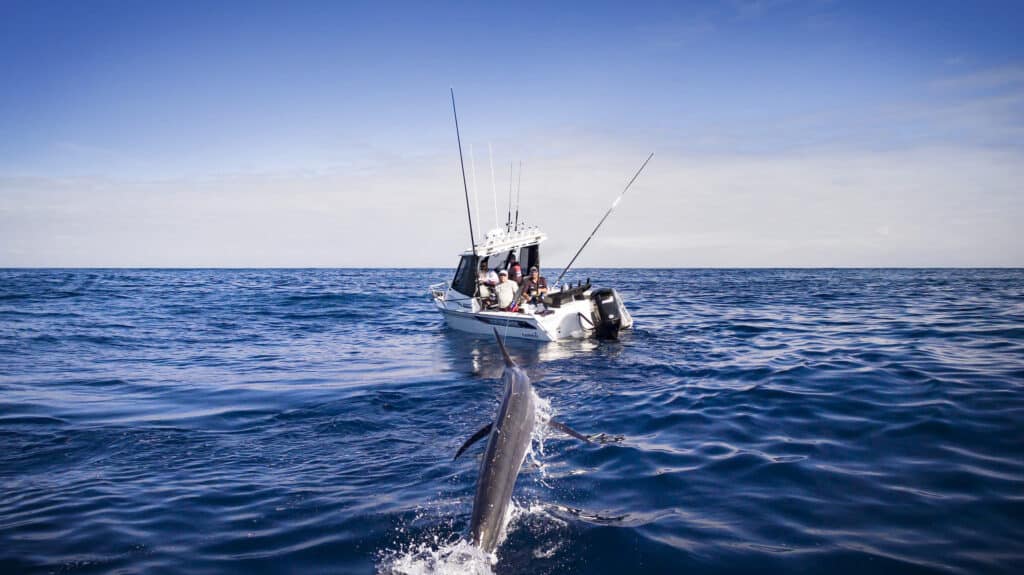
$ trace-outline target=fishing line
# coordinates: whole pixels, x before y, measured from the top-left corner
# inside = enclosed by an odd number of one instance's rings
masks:
[[[629,181],[623,190],[615,200],[595,227],[594,229],[552,285],[557,286],[581,253],[589,243],[601,226],[618,205],[621,200],[628,191],[652,158],[654,154],[653,151],[647,158]]]

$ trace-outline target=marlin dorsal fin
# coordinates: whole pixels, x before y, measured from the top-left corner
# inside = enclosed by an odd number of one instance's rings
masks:
[[[508,353],[506,348],[501,337],[500,337],[496,328],[493,328],[494,334],[504,357],[506,367],[515,367],[516,365]]]
[[[463,452],[476,442],[486,436],[491,432],[494,423],[488,423],[467,440],[460,448],[453,459],[457,459]]]

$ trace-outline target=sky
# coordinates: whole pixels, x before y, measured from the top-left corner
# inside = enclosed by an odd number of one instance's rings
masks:
[[[477,235],[505,219],[511,166],[522,162],[520,219],[546,230],[543,263],[554,267],[566,263],[650,151],[656,156],[576,264],[587,267],[843,267],[1024,266],[1024,4],[1013,1],[898,2],[788,1],[511,3],[0,1],[0,267],[451,267],[470,241],[449,90],[455,89]]]

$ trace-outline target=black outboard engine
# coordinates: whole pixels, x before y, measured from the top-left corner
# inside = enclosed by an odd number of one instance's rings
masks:
[[[610,288],[602,288],[591,291],[592,315],[596,338],[602,339],[618,339],[619,331],[623,328],[625,311],[622,301],[615,290]]]

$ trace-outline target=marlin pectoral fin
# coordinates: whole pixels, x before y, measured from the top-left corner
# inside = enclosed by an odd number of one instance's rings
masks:
[[[549,420],[547,425],[561,432],[573,437],[589,443],[591,442],[588,437],[555,420]]]
[[[479,430],[464,443],[457,452],[453,460],[457,459],[463,452],[473,444],[489,434],[493,428],[493,423],[489,423]]]
[[[609,435],[603,432],[598,434],[589,436],[592,442],[600,444],[606,444],[621,443],[625,441],[625,436],[621,435]]]

